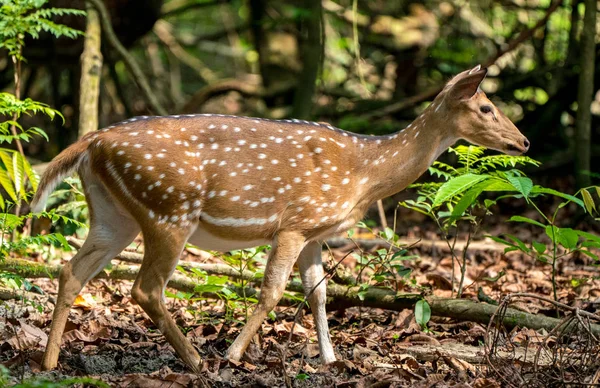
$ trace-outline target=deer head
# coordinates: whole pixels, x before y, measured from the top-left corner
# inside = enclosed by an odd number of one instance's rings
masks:
[[[520,155],[528,150],[530,144],[526,137],[522,135],[518,129],[487,97],[480,87],[487,73],[487,69],[479,66],[463,72],[454,77],[437,97],[432,104],[450,126],[449,130],[458,138],[464,139],[472,143],[502,152],[511,155]]]

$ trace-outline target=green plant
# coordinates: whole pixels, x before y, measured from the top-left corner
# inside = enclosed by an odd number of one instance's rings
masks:
[[[550,245],[533,240],[529,246],[515,235],[505,234],[503,238],[495,236],[487,236],[495,241],[507,246],[504,252],[519,251],[526,255],[551,265],[552,269],[551,276],[554,300],[558,300],[556,278],[558,261],[571,256],[577,252],[590,257],[600,264],[600,257],[589,249],[600,249],[600,237],[588,232],[566,227],[559,227],[557,218],[559,211],[571,203],[575,203],[590,214],[598,214],[591,192],[595,191],[600,198],[600,187],[594,186],[579,190],[573,197],[562,193],[561,197],[568,199],[558,205],[551,216],[547,216],[536,204],[533,199],[536,196],[523,196],[526,200],[537,212],[541,216],[542,222],[523,216],[512,216],[509,221],[524,224],[529,224],[542,229],[550,240]],[[581,201],[578,196],[582,197]]]
[[[427,327],[427,323],[428,323],[431,317],[431,309],[429,305],[425,299],[420,299],[415,305],[415,313],[414,311],[416,321],[424,331],[430,331]]]
[[[399,242],[400,239],[393,229],[388,227],[377,233],[365,222],[358,222],[357,227],[366,229],[377,237],[383,239],[388,243],[388,247],[379,249],[373,253],[366,252],[355,241],[355,245],[358,252],[352,254],[357,260],[358,267],[361,269],[358,274],[356,283],[361,285],[361,289],[358,295],[361,297],[366,293],[370,283],[362,283],[363,272],[368,271],[369,279],[373,281],[375,286],[390,286],[392,282],[395,290],[400,291],[403,285],[411,281],[410,276],[412,272],[411,268],[405,265],[407,261],[413,261],[419,257],[414,255],[409,255],[408,247],[402,246]],[[354,230],[349,230],[348,236],[352,241]]]
[[[0,186],[6,193],[7,197],[0,196],[0,260],[12,253],[24,252],[32,245],[52,244],[61,246],[66,249],[70,249],[63,235],[57,233],[37,236],[29,236],[25,233],[17,238],[18,231],[33,214],[21,215],[21,203],[28,200],[37,188],[38,179],[24,153],[21,142],[29,142],[34,136],[40,136],[48,140],[46,133],[39,127],[24,127],[19,121],[24,116],[42,114],[53,120],[56,116],[62,117],[61,113],[47,105],[28,98],[20,99],[21,65],[25,59],[22,54],[26,36],[38,39],[40,32],[47,32],[57,37],[65,37],[76,38],[81,32],[49,20],[56,15],[85,15],[81,10],[54,8],[41,8],[48,0],[0,0],[0,48],[6,49],[13,64],[14,85],[14,94],[4,92],[0,94],[0,115],[11,118],[0,122],[0,145],[15,143],[17,150],[0,146]],[[14,287],[27,287],[28,282],[12,274],[0,272],[0,283]],[[82,224],[68,217],[62,216],[54,212],[40,214],[56,220],[61,219],[69,223]]]
[[[511,221],[528,223],[545,228],[552,242],[552,254],[548,255],[540,243],[536,243],[530,248],[514,236],[508,235],[508,240],[496,237],[491,237],[508,246],[507,250],[520,250],[527,254],[535,253],[537,257],[552,263],[553,267],[552,279],[555,290],[556,260],[575,251],[579,251],[592,257],[596,256],[586,248],[596,246],[594,242],[597,237],[585,232],[577,231],[567,228],[559,228],[556,224],[556,212],[570,203],[574,203],[590,213],[597,212],[590,191],[595,190],[600,196],[600,190],[592,187],[581,190],[574,196],[534,184],[523,172],[515,167],[526,165],[539,166],[539,162],[524,156],[494,155],[484,156],[484,147],[470,146],[458,146],[448,150],[457,156],[457,167],[436,161],[429,170],[430,174],[442,178],[442,182],[429,182],[411,185],[418,191],[418,199],[404,201],[401,205],[426,215],[435,221],[441,233],[446,236],[452,235],[451,231],[455,229],[452,239],[445,239],[453,256],[453,276],[452,281],[454,285],[454,263],[459,262],[461,274],[457,295],[461,297],[466,269],[466,253],[473,235],[478,231],[485,216],[491,214],[490,208],[503,198],[523,199],[537,211],[544,220],[546,224],[520,216],[512,216]],[[566,200],[556,210],[552,216],[548,218],[538,207],[532,199],[544,195],[552,195]],[[460,223],[468,223],[468,229],[465,248],[459,261],[455,249]],[[557,255],[557,248],[560,245],[567,249],[568,253]],[[492,198],[484,198],[482,193],[486,193]],[[576,195],[581,195],[583,199],[579,199]]]
[[[208,274],[204,271],[197,268],[186,268],[178,266],[179,271],[192,278],[198,283],[195,287],[193,293],[186,293],[182,292],[172,293],[166,291],[167,296],[191,302],[206,299],[206,294],[211,294],[223,301],[226,311],[226,319],[230,321],[235,320],[236,312],[242,310],[247,319],[250,306],[257,303],[257,291],[249,286],[249,282],[262,279],[263,273],[256,264],[266,261],[265,251],[269,249],[268,244],[254,248],[241,250],[236,250],[223,254],[214,252],[235,271],[236,276],[217,276]],[[190,309],[191,313],[196,314],[197,309]]]
[[[520,195],[521,190],[528,187],[529,192],[534,188],[530,181],[516,166],[532,165],[537,167],[540,163],[526,156],[492,155],[484,155],[485,148],[471,145],[467,146],[460,145],[454,148],[449,148],[449,152],[457,156],[457,167],[437,161],[429,168],[429,173],[442,181],[414,184],[409,187],[417,189],[418,195],[417,199],[404,201],[400,205],[427,215],[435,222],[443,236],[453,236],[445,239],[452,255],[452,291],[455,291],[455,262],[460,266],[460,279],[457,289],[458,298],[462,295],[466,269],[467,249],[473,235],[477,233],[485,216],[491,213],[489,208],[497,202],[495,200],[485,199],[480,196],[483,192],[492,193],[510,192],[513,196]],[[460,259],[455,248],[460,224],[467,224],[466,246],[462,251]]]
[[[109,385],[99,380],[88,377],[75,377],[57,381],[53,381],[43,378],[33,378],[27,379],[15,384],[11,384],[10,374],[7,368],[6,368],[0,364],[0,388],[10,387],[17,388],[52,388],[71,387],[76,385],[87,386],[91,386],[103,388],[108,388]]]
[[[47,32],[57,37],[67,37],[74,38],[81,34],[80,31],[52,22],[51,17],[59,15],[86,15],[83,11],[74,9],[54,8],[41,8],[48,0],[0,0],[0,47],[7,50],[13,64],[15,87],[15,94],[0,93],[0,114],[13,119],[3,121],[0,125],[0,144],[16,142],[17,151],[7,148],[0,148],[0,183],[16,207],[16,214],[19,215],[20,202],[28,198],[27,185],[28,179],[34,192],[37,187],[37,179],[29,163],[25,158],[21,141],[29,141],[33,136],[38,135],[47,139],[47,135],[42,129],[35,127],[25,128],[17,121],[24,115],[29,115],[41,113],[53,119],[57,115],[62,117],[59,112],[42,103],[27,98],[22,101],[20,94],[21,66],[24,59],[22,54],[26,36],[38,39],[40,32]],[[6,211],[6,204],[4,199],[0,198],[0,210]]]

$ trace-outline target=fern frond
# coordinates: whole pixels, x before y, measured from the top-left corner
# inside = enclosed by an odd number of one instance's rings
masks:
[[[471,145],[466,146],[460,145],[453,148],[449,148],[449,152],[456,154],[458,158],[458,162],[462,167],[461,175],[465,173],[474,173],[477,171],[473,171],[473,167],[479,159],[484,153],[486,149],[482,147]]]
[[[541,165],[541,162],[526,156],[514,156],[502,154],[492,155],[485,156],[479,159],[477,163],[477,166],[480,172],[486,172],[492,170],[496,170],[500,167],[505,168],[514,168],[518,165],[531,165],[537,167]]]

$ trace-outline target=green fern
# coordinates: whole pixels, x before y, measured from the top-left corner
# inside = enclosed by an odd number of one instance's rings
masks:
[[[485,152],[485,148],[472,145],[466,146],[460,145],[454,148],[449,148],[448,152],[455,153],[458,157],[458,163],[464,167],[467,173],[472,172],[471,169]]]
[[[55,16],[68,15],[85,15],[84,11],[73,9],[51,8],[40,8],[46,4],[48,0],[0,0],[0,48],[6,49],[15,66],[15,76],[19,76],[17,64],[25,59],[21,56],[26,36],[37,38],[41,32],[47,32],[57,37],[64,37],[75,38],[83,33],[64,25],[57,24],[50,19]],[[24,128],[18,121],[24,115],[44,114],[53,120],[57,115],[64,121],[64,117],[56,110],[51,108],[47,105],[28,98],[21,100],[11,93],[1,92],[0,97],[0,116],[12,118],[0,122],[0,143],[28,142],[35,136],[40,136],[48,140],[47,134],[41,129],[37,127]],[[8,148],[0,148],[0,186],[7,194],[8,199],[16,205],[30,197],[29,187],[35,191],[39,180],[29,163],[24,156]],[[0,196],[0,211],[6,211],[8,205],[5,198]]]
[[[82,16],[86,15],[84,11],[75,9],[53,8],[47,8],[41,9],[47,2],[47,0],[0,0],[0,48],[4,48],[8,50],[9,55],[20,61],[23,60],[22,53],[25,37],[28,35],[37,39],[41,32],[48,32],[57,38],[62,37],[77,38],[82,32],[64,25],[57,24],[50,19],[55,16],[70,15]]]
[[[477,198],[484,192],[506,192],[525,197],[540,192],[518,167],[530,165],[538,167],[541,163],[526,156],[494,155],[485,155],[486,148],[472,145],[466,146],[460,145],[453,148],[449,148],[449,152],[457,155],[457,167],[445,163],[436,161],[429,169],[430,176],[442,178],[443,182],[428,182],[414,184],[408,187],[417,189],[418,195],[417,200],[406,201],[400,204],[412,209],[453,223],[457,218],[464,216],[466,211],[477,202]]]

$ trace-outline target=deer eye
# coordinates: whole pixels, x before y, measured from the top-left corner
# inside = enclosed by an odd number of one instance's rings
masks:
[[[480,107],[480,111],[485,114],[492,112],[492,107],[489,105],[483,105]]]

